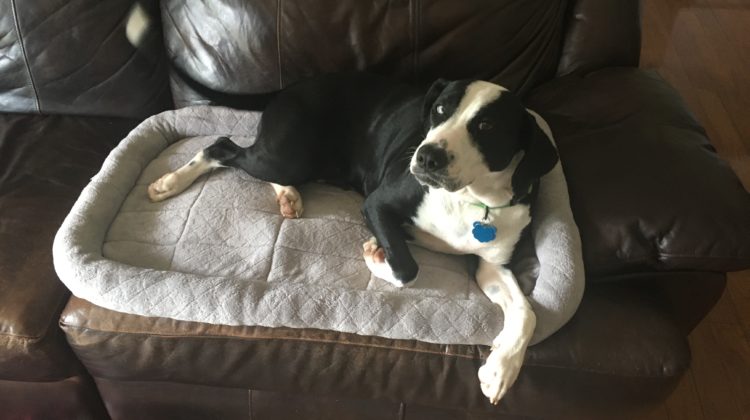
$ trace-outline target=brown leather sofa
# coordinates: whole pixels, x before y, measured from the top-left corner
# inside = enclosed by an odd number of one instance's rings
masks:
[[[627,417],[668,396],[691,360],[686,336],[714,304],[725,286],[724,272],[750,267],[750,197],[726,164],[716,156],[703,131],[673,89],[655,74],[637,69],[640,44],[639,2],[622,0],[506,0],[244,1],[205,2],[112,0],[67,2],[10,0],[0,3],[0,230],[0,418],[176,418],[329,419],[582,418]],[[144,117],[167,108],[201,102],[199,97],[168,76],[168,59],[206,85],[228,91],[258,93],[276,90],[304,76],[343,69],[361,68],[424,84],[437,77],[489,79],[519,91],[550,124],[556,137],[584,247],[588,290],[575,318],[554,336],[530,349],[518,382],[498,407],[489,405],[479,390],[476,372],[489,349],[479,346],[441,345],[315,330],[221,326],[120,314],[72,297],[55,276],[51,259],[52,237],[74,200],[110,150]]]

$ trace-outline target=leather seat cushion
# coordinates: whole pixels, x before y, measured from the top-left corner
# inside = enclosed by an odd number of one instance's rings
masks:
[[[136,316],[110,311],[73,297],[62,314],[61,323],[75,352],[96,379],[118,382],[164,382],[371,399],[383,399],[441,407],[522,412],[531,415],[548,415],[556,410],[574,412],[581,407],[625,406],[662,396],[669,391],[689,363],[689,350],[685,338],[665,311],[663,302],[654,298],[655,293],[615,284],[601,284],[589,289],[576,316],[555,335],[530,349],[519,380],[499,408],[492,408],[481,394],[476,373],[490,349],[483,346],[429,344],[411,340],[395,340],[318,330],[300,329],[224,326]],[[545,407],[538,407],[540,400],[547,401]]]

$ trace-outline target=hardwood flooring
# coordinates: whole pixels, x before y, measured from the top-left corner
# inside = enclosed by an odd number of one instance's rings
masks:
[[[746,188],[750,191],[750,0],[642,0],[643,37],[641,67],[655,69],[679,91],[692,111],[705,127],[713,144],[738,175]],[[664,404],[644,419],[750,419],[750,270],[729,274],[728,287],[718,304],[703,322],[699,324],[689,337],[693,358],[691,368],[676,390]]]

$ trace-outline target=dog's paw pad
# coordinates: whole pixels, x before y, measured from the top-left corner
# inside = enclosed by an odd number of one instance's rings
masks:
[[[151,201],[158,202],[166,199],[178,193],[176,186],[177,184],[177,177],[175,173],[167,173],[149,185],[148,190],[148,195]]]
[[[377,241],[374,237],[363,244],[363,257],[367,266],[373,275],[399,288],[404,287],[404,283],[396,278],[391,267],[386,260],[385,250],[378,245]]]
[[[285,189],[278,194],[277,199],[281,215],[285,218],[291,219],[298,218],[302,216],[303,209],[301,197],[293,190],[289,189]]]
[[[506,391],[506,385],[503,380],[503,375],[500,370],[491,368],[484,364],[479,370],[478,375],[480,379],[480,385],[482,392],[489,400],[491,404],[496,405],[504,395]]]
[[[372,238],[363,244],[363,256],[365,260],[376,264],[385,263],[385,252],[383,248],[379,247],[375,238]]]
[[[522,356],[516,355],[504,355],[500,349],[495,349],[491,353],[486,362],[478,371],[478,376],[482,392],[489,400],[491,404],[497,405],[507,392],[516,380],[522,363]]]

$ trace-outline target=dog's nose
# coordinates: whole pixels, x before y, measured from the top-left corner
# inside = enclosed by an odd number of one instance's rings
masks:
[[[446,150],[435,145],[427,144],[419,148],[416,158],[417,164],[420,168],[426,171],[436,171],[445,168],[448,163],[448,156]]]

